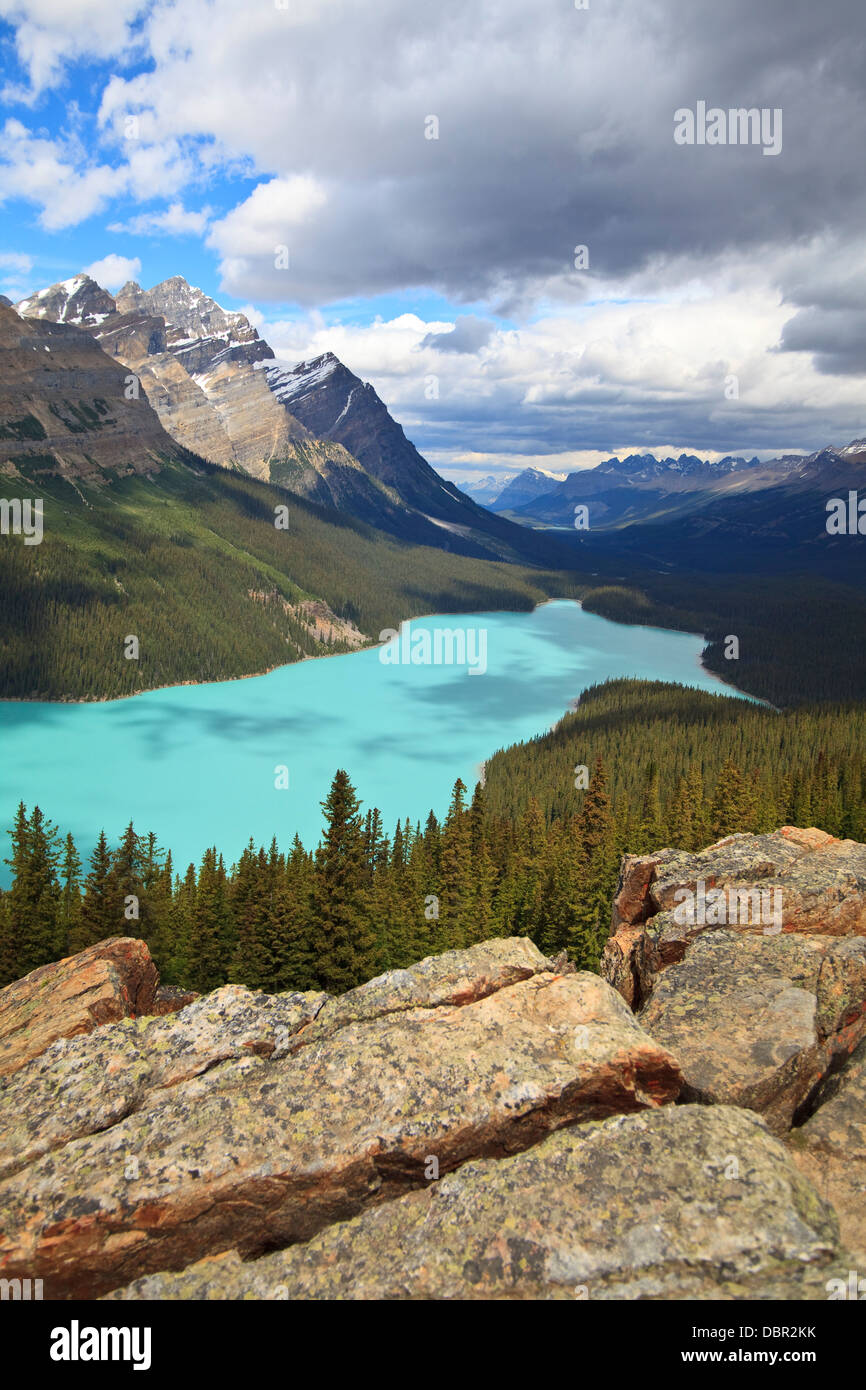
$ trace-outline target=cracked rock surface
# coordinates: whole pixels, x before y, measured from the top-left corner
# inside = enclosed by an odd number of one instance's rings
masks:
[[[644,1029],[677,1056],[684,1071],[684,1099],[738,1105],[762,1113],[772,1129],[780,1134],[790,1128],[796,1110],[841,1056],[846,1058],[866,1030],[866,937],[837,938],[798,935],[756,936],[720,929],[698,936],[682,961],[661,972],[650,998],[637,1015]]]
[[[565,1128],[516,1157],[471,1162],[424,1189],[330,1227],[303,1245],[245,1263],[234,1253],[202,1261],[180,1274],[161,1274],[138,1281],[114,1297],[146,1299],[695,1299],[824,1299],[827,1280],[843,1270],[836,1219],[760,1120],[740,1109],[684,1105]]]
[[[677,1063],[647,1036],[619,996],[594,974],[540,972],[489,992],[491,960],[483,961],[472,1002],[411,1008],[403,990],[398,1011],[350,1022],[291,1054],[291,1022],[283,1054],[235,1056],[185,1080],[182,1071],[213,1055],[214,1036],[207,1019],[210,995],[168,1019],[104,1029],[99,1046],[128,1052],[144,1073],[136,1109],[120,1115],[130,1099],[121,1082],[115,1120],[106,1130],[84,1079],[67,1138],[55,1130],[55,1145],[0,1182],[0,1268],[5,1277],[43,1277],[48,1298],[93,1296],[156,1269],[179,1268],[208,1253],[235,1248],[247,1254],[308,1239],[324,1227],[423,1184],[431,1158],[443,1174],[476,1157],[506,1155],[529,1147],[565,1124],[660,1106],[676,1099],[681,1081]],[[33,1096],[58,1096],[67,1071],[66,1050],[55,1047],[34,1079]],[[190,1013],[199,1021],[201,1044],[159,1061],[160,1043],[177,1037]],[[423,997],[429,998],[434,969],[419,971]],[[281,1003],[283,1008],[313,1011],[307,996]],[[235,1039],[238,1052],[252,1036],[246,1022]],[[453,959],[444,968],[468,997]],[[518,943],[519,973],[526,969],[526,945]],[[256,1006],[280,1014],[280,1000]]]
[[[813,1113],[800,1128],[793,1131],[790,1137],[791,1151],[798,1165],[811,1179],[824,1198],[833,1205],[839,1217],[842,1235],[859,1268],[866,1268],[866,1042],[862,1042],[844,1068],[824,1083],[813,1103]]]

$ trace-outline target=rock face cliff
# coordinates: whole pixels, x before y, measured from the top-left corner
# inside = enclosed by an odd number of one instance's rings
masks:
[[[67,324],[92,336],[128,381],[132,373],[134,396],[151,406],[167,434],[183,448],[221,467],[240,469],[318,503],[349,513],[368,523],[411,538],[420,520],[395,491],[369,474],[338,440],[321,440],[288,411],[271,389],[267,375],[253,369],[274,358],[273,352],[242,313],[228,311],[177,275],[146,291],[131,281],[114,298],[84,274],[36,293],[15,306],[19,315],[50,329],[52,324]],[[68,390],[64,382],[52,382],[52,389]],[[441,537],[429,525],[433,541]]]
[[[70,477],[98,479],[104,470],[113,473],[146,473],[157,469],[163,459],[181,456],[177,443],[164,429],[144,394],[137,398],[129,395],[129,371],[103,353],[89,330],[70,321],[56,322],[40,316],[24,320],[10,308],[0,305],[0,471],[15,473],[17,464],[27,464],[29,471],[49,470]]]
[[[275,356],[243,313],[225,310],[212,299],[180,276],[173,276],[145,292],[136,282],[128,282],[115,297],[115,308],[120,314],[136,313],[160,317],[166,322],[166,345],[191,375],[211,369],[220,362],[231,361],[249,364]]]
[[[333,458],[335,468],[361,469],[337,444],[324,449],[274,398],[264,377],[253,371],[253,365],[274,355],[243,314],[227,311],[179,276],[145,291],[131,281],[114,298],[84,274],[39,292],[15,306],[24,319],[74,324],[92,334],[107,355],[137,378],[139,393],[151,404],[168,434],[189,451],[223,467],[240,468],[267,481],[273,468],[292,472],[302,479],[312,460],[316,479]],[[300,455],[295,444],[304,443]]]
[[[211,462],[230,468],[237,465],[238,460],[230,438],[218,413],[206,394],[168,349],[166,324],[161,317],[135,311],[109,315],[94,328],[94,335],[105,353],[119,362],[137,377],[144,395],[159,417],[165,429],[186,448]]]
[[[607,980],[544,958],[527,939],[493,940],[382,976],[338,998],[319,993],[264,996],[231,984],[199,999],[159,1001],[143,943],[111,940],[0,991],[0,1056],[6,1076],[0,1100],[0,1275],[43,1278],[46,1298],[260,1298],[827,1299],[829,1285],[866,1256],[862,1200],[866,1182],[866,1018],[864,846],[786,827],[772,836],[733,836],[696,856],[669,851],[625,860],[604,967]],[[712,880],[714,888],[782,888],[781,923],[689,924],[692,930],[672,936],[668,903]]]
[[[370,383],[362,381],[330,352],[290,368],[273,361],[258,364],[276,398],[317,437],[342,444],[360,463],[369,476],[396,492],[403,503],[413,510],[413,538],[478,554],[492,547],[505,556],[512,553],[516,544],[543,553],[534,537],[480,507],[453,484],[441,478],[408,439]]]

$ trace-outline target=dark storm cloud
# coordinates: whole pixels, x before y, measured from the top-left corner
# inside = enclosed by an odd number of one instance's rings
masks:
[[[801,311],[786,324],[782,339],[782,348],[787,351],[805,351],[813,354],[815,365],[819,371],[832,375],[846,374],[857,375],[866,373],[866,323],[863,309],[825,309],[814,307]]]
[[[638,3],[598,3],[581,12],[559,0],[472,5],[445,0],[435,10],[384,3],[355,24],[347,8],[325,55],[306,63],[303,45],[322,38],[318,28],[293,31],[291,141],[280,140],[280,125],[245,133],[243,113],[231,112],[263,168],[311,172],[328,194],[317,213],[292,230],[293,296],[306,304],[429,284],[459,301],[482,300],[511,311],[552,290],[579,300],[585,288],[572,263],[576,244],[587,245],[593,273],[618,278],[685,255],[711,264],[725,252],[764,257],[770,277],[775,250],[832,228],[837,236],[859,233],[866,210],[862,152],[866,139],[862,75],[866,26],[861,0],[761,0],[642,0]],[[766,158],[757,146],[681,147],[673,141],[674,111],[702,100],[722,108],[779,108],[783,114],[783,148],[777,158]],[[287,278],[274,270],[269,241],[244,255],[242,241],[226,252],[228,283],[251,297],[287,300]],[[363,70],[363,90],[350,102],[349,70]],[[425,116],[438,116],[438,140],[425,140]],[[315,100],[326,76],[340,100]],[[217,227],[214,244],[223,251],[230,238]]]
[[[453,329],[444,333],[428,333],[421,342],[421,348],[432,347],[441,352],[449,352],[473,354],[488,343],[495,328],[494,322],[470,316],[457,316]]]

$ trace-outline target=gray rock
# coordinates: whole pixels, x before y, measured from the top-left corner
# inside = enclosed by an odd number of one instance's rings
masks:
[[[323,993],[266,996],[237,985],[227,985],[166,1017],[138,1017],[101,1028],[97,1036],[77,1037],[55,1043],[10,1078],[0,1095],[0,1177],[12,1176],[43,1155],[79,1137],[107,1130],[128,1116],[162,1100],[172,1088],[233,1058],[285,1056],[291,1036],[313,1020],[330,996]]]
[[[659,975],[651,997],[638,1014],[642,1027],[678,1057],[685,1077],[683,1099],[738,1105],[763,1113],[770,1127],[779,1133],[789,1128],[797,1108],[832,1067],[866,1032],[866,937],[836,938],[798,935],[756,936],[720,928],[697,937],[680,963],[671,965]]]
[[[866,1271],[866,1042],[860,1044],[842,1070],[825,1081],[811,1102],[815,1112],[800,1128],[793,1130],[789,1138],[789,1145],[797,1163],[813,1182],[826,1201],[831,1202],[837,1212],[844,1241],[852,1253],[862,1274]]]
[[[103,1130],[69,1140],[0,1183],[0,1266],[7,1277],[43,1277],[47,1298],[89,1297],[161,1268],[180,1268],[205,1255],[234,1247],[248,1254],[309,1238],[323,1227],[424,1184],[433,1170],[444,1174],[477,1156],[500,1156],[527,1148],[564,1124],[663,1105],[675,1099],[682,1079],[673,1058],[645,1035],[620,997],[594,974],[541,974],[514,983],[467,1004],[407,1009],[347,1025],[293,1055],[232,1059],[172,1088]],[[190,1010],[148,1024],[148,1028],[175,1028]],[[207,996],[189,1009],[206,1010]],[[58,1081],[63,1073],[62,1057],[56,1058]]]
[[[517,1157],[472,1162],[420,1191],[333,1226],[304,1244],[245,1264],[234,1252],[198,1263],[179,1274],[156,1274],[114,1294],[117,1299],[774,1299],[827,1299],[827,1279],[847,1273],[848,1258],[841,1247],[835,1218],[759,1119],[742,1110],[684,1105],[564,1129]]]

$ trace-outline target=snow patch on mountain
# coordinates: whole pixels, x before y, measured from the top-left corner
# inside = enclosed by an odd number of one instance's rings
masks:
[[[269,388],[284,405],[310,394],[322,386],[341,364],[333,353],[329,352],[316,358],[301,362],[292,367],[270,361],[254,364],[266,371]],[[348,400],[340,417],[348,408]]]

